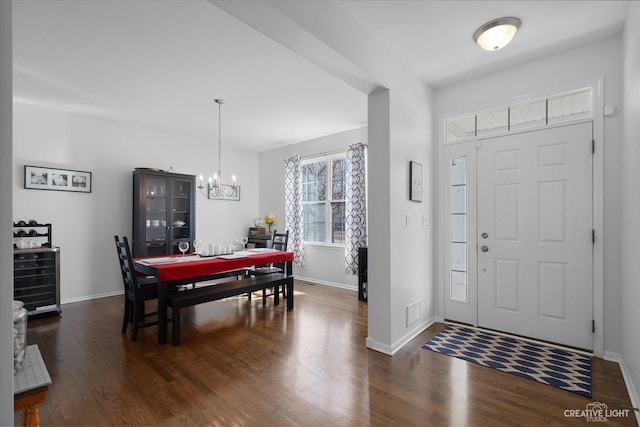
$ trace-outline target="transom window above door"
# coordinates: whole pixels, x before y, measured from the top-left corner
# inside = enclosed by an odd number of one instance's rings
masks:
[[[446,142],[455,142],[482,137],[499,135],[522,130],[531,130],[559,123],[567,122],[592,117],[593,113],[593,88],[588,88],[566,93],[514,104],[489,110],[448,119],[445,124],[446,130]]]

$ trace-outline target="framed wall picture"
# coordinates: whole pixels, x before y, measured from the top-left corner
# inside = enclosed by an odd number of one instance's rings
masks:
[[[410,161],[410,179],[409,198],[411,201],[422,202],[423,196],[423,165],[419,163],[414,161]]]
[[[79,192],[90,193],[92,186],[92,172],[72,170],[45,167],[24,165],[24,188],[28,189],[49,190]]]
[[[218,193],[216,189],[208,188],[208,199],[223,200],[240,201],[240,186],[234,185],[221,184],[221,191]]]

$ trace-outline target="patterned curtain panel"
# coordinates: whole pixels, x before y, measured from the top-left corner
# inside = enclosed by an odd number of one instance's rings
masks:
[[[366,145],[361,143],[357,143],[349,146],[346,155],[346,201],[345,224],[346,239],[345,250],[345,273],[357,274],[358,270],[358,248],[367,246],[367,193],[366,156]]]
[[[294,252],[294,265],[299,266],[305,265],[304,247],[303,240],[303,218],[302,195],[302,183],[301,160],[299,156],[293,156],[285,161],[285,227],[289,232],[289,249]]]

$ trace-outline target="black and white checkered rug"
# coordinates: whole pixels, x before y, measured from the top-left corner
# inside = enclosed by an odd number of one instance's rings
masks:
[[[484,366],[573,392],[584,396],[591,397],[591,361],[590,357],[577,353],[537,343],[533,343],[515,338],[486,333],[475,329],[453,325],[449,325],[423,346],[423,348],[461,359]]]

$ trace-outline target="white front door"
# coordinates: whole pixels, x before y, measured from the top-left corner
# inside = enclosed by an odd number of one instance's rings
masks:
[[[501,137],[480,141],[477,153],[477,322],[478,326],[587,349],[593,349],[592,319],[593,311],[592,180],[592,123],[585,123]]]

